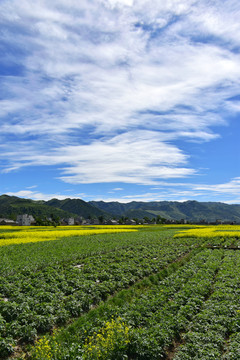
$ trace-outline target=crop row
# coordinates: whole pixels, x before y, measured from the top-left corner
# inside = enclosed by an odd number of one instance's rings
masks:
[[[221,264],[221,251],[214,253],[207,251],[202,251],[191,263],[187,264],[177,272],[162,282],[159,288],[155,293],[153,299],[145,298],[141,301],[137,300],[137,312],[139,309],[138,302],[142,308],[148,308],[148,303],[155,305],[151,310],[152,313],[149,317],[149,312],[145,313],[144,318],[134,322],[133,340],[132,340],[133,348],[130,348],[130,355],[135,356],[139,359],[155,359],[164,358],[168,350],[174,339],[179,339],[181,333],[201,307],[211,291],[216,272]],[[158,292],[163,293],[162,299]]]
[[[32,271],[37,271],[50,265],[59,264],[72,263],[89,256],[94,256],[111,251],[118,251],[118,249],[133,247],[136,245],[153,246],[161,247],[174,245],[176,248],[185,244],[195,245],[200,241],[197,239],[172,239],[173,230],[159,231],[159,227],[153,227],[149,230],[142,230],[138,232],[120,233],[99,235],[66,237],[66,236],[54,241],[48,241],[6,246],[0,246],[0,275],[5,277],[22,271],[22,269],[28,269]],[[66,229],[62,232],[66,235]]]
[[[3,358],[14,351],[14,346],[17,342],[22,343],[36,340],[37,334],[51,330],[54,326],[64,324],[72,317],[76,317],[87,311],[114,292],[127,287],[143,277],[155,273],[191,249],[194,244],[191,240],[184,241],[180,244],[174,240],[177,246],[173,246],[173,240],[168,239],[156,241],[155,235],[150,242],[151,233],[141,237],[141,241],[128,244],[123,240],[124,247],[113,248],[105,253],[100,251],[98,256],[88,256],[78,253],[77,257],[65,259],[60,262],[53,258],[53,263],[42,268],[27,266],[21,270],[17,266],[13,272],[7,269],[8,276],[6,277],[3,270],[0,281],[0,353]],[[73,241],[78,242],[77,238]]]
[[[165,358],[171,345],[175,339],[180,339],[182,332],[186,330],[194,317],[201,309],[211,293],[216,274],[222,263],[223,250],[203,250],[182,267],[161,281],[154,276],[150,285],[143,288],[135,286],[135,290],[131,292],[127,291],[120,296],[94,310],[80,319],[67,330],[59,334],[57,339],[49,338],[48,350],[53,360],[80,359],[121,359],[126,358],[144,360],[150,360]],[[31,359],[39,359],[38,353],[42,348],[41,343],[37,343]],[[118,333],[120,338],[113,344],[111,340],[113,335],[118,339]]]
[[[216,359],[235,360],[239,359],[239,354],[240,348],[238,340],[240,339],[240,307],[239,303],[240,291],[240,281],[239,277],[240,265],[240,251],[224,251],[225,255],[221,266],[215,280],[212,293],[208,300],[204,303],[202,310],[197,314],[193,322],[190,324],[188,332],[184,335],[184,345],[180,349],[174,359],[178,360],[199,359],[207,360]]]

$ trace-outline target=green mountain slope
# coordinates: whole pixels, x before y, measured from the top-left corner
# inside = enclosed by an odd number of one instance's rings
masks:
[[[51,208],[50,206],[46,205],[44,201],[36,201],[29,199],[24,199],[13,196],[3,195],[0,198],[0,218],[3,217],[15,219],[17,215],[22,214],[27,214],[32,215],[35,217],[50,217],[53,212],[55,216],[62,218],[70,217],[74,215],[70,212],[55,208]]]
[[[58,208],[62,210],[70,212],[76,215],[81,216],[85,218],[90,218],[102,216],[105,218],[109,218],[112,216],[106,212],[80,199],[72,199],[68,198],[64,200],[52,199],[46,202],[45,204],[51,207]]]
[[[131,218],[137,218],[141,219],[145,217],[153,218],[159,215],[163,218],[177,220],[185,219],[189,221],[197,222],[204,219],[209,222],[216,221],[216,219],[230,222],[235,221],[240,224],[240,205],[229,205],[224,203],[214,202],[199,202],[195,201],[177,202],[166,201],[154,202],[133,202],[127,203],[95,201],[87,202],[80,199],[66,199],[64,200],[52,199],[48,201],[36,201],[29,199],[24,199],[13,196],[3,195],[0,198],[0,217],[16,218],[16,215],[27,213],[37,217],[49,217],[53,214],[61,218],[81,216],[85,218],[97,218],[102,215],[105,219],[115,216],[116,217],[125,216]]]
[[[235,221],[240,223],[240,205],[230,205],[218,202],[199,202],[195,201],[177,202],[166,201],[154,202],[131,202],[126,204],[122,204],[117,202],[112,202],[106,203],[102,201],[91,201],[90,203],[102,210],[110,212],[116,216],[129,216],[131,213],[140,218],[146,216],[145,213],[150,218],[156,217],[158,215],[167,219],[171,219],[178,220],[185,219],[189,221],[199,221],[204,219],[207,221],[215,221],[219,219],[223,221]]]
[[[102,216],[107,219],[107,218],[112,217],[107,213],[97,208],[82,200],[78,199],[66,199],[64,200],[52,199],[49,201],[35,201],[30,199],[26,199],[20,198],[14,196],[2,195],[0,198],[0,217],[9,217],[15,219],[18,214],[24,214],[26,213],[35,217],[49,217],[53,214],[58,217],[62,218],[82,216],[82,217],[87,218],[91,217],[92,218]]]

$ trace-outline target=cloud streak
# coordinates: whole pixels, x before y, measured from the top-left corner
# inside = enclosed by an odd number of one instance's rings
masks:
[[[52,199],[55,198],[62,200],[66,199],[66,197],[68,196],[54,193],[52,194],[47,194],[36,191],[26,190],[18,190],[20,191],[12,192],[7,192],[6,194],[10,196],[16,196],[22,198],[36,200],[43,200],[47,201]],[[77,198],[79,197],[75,196],[71,198]],[[69,199],[69,196],[68,197]]]
[[[0,139],[3,144],[0,159],[8,159],[2,170],[6,172],[33,165],[59,166],[60,180],[71,184],[117,182],[153,185],[166,178],[183,178],[198,174],[199,170],[192,167],[190,154],[180,146],[179,141],[189,142],[194,141],[202,142],[214,140],[219,136],[214,129],[217,125],[227,125],[226,114],[239,112],[239,107],[230,99],[239,93],[240,68],[239,49],[239,4],[235,1],[217,1],[210,6],[208,1],[197,2],[172,0],[168,2],[131,0],[77,1],[51,1],[37,0],[29,7],[29,1],[5,0],[0,6],[1,13],[0,24],[4,30],[0,36],[0,41],[4,49],[2,83],[0,106]],[[11,76],[5,76],[10,66],[15,69]],[[9,49],[17,55],[7,55]]]
[[[117,201],[123,203],[127,203],[133,201],[141,201],[145,202],[150,201],[178,201],[183,202],[192,199],[200,201],[209,201],[209,197],[213,201],[219,201],[231,204],[239,204],[240,200],[240,177],[231,179],[229,182],[214,184],[199,184],[179,182],[173,182],[165,181],[159,182],[159,186],[150,188],[148,192],[137,193],[126,195],[119,197],[114,193],[124,189],[116,188],[104,195],[88,194],[84,193],[76,194],[72,191],[66,195],[62,193],[54,193],[48,194],[40,192],[36,190],[31,190],[36,186],[27,187],[26,189],[13,192],[7,192],[6,195],[15,196],[37,200],[48,200],[55,198],[62,200],[66,198],[83,198],[87,201],[94,200],[98,201],[102,200],[106,202]],[[214,199],[214,195],[219,198]]]
[[[187,164],[187,156],[175,146],[159,140],[159,134],[149,131],[136,131],[133,133],[125,133],[114,137],[104,141],[96,140],[92,143],[88,145],[84,145],[66,146],[51,152],[47,149],[42,149],[42,154],[34,153],[34,149],[29,151],[24,147],[15,152],[11,151],[7,154],[13,158],[21,157],[21,164],[15,162],[15,169],[19,166],[26,166],[66,164],[69,165],[61,170],[65,175],[60,178],[65,182],[75,184],[86,183],[124,182],[142,184],[158,184],[158,178],[175,178],[184,177],[193,174],[194,170],[187,167],[181,166]]]
[[[97,198],[98,200],[102,200],[107,202],[112,201],[117,201],[126,203],[132,201],[179,201],[181,202],[189,200],[189,199],[201,201],[209,201],[210,198],[212,202],[213,201],[219,201],[232,204],[240,204],[240,177],[231,179],[228,183],[208,184],[201,184],[172,182],[159,182],[160,187],[151,188],[149,192],[145,192],[137,194],[127,195],[120,198],[112,196],[113,197],[108,197],[104,195],[100,197],[98,196],[93,196],[93,200]],[[214,199],[214,195],[218,197],[217,199]]]

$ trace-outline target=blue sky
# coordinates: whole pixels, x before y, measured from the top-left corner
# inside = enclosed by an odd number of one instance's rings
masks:
[[[219,201],[229,203],[240,203],[240,121],[240,2],[233,0],[184,0],[86,0],[34,0],[1,0],[0,8],[0,193],[35,199],[66,198],[128,202],[133,200],[146,201],[164,200],[181,201],[194,199],[200,201]]]

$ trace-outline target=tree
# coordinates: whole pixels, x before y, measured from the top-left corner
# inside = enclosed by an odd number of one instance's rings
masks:
[[[159,215],[158,215],[156,220],[157,224],[165,224],[166,223],[166,219],[162,217]]]
[[[56,214],[51,214],[51,217],[52,225],[55,227],[60,225],[60,217],[55,215]]]
[[[150,221],[149,217],[145,216],[143,218],[146,223],[149,223]]]
[[[98,219],[101,225],[102,223],[103,225],[104,220],[104,216],[102,215],[101,214],[98,218]]]
[[[126,222],[129,218],[127,217],[122,216],[119,220],[119,224],[125,224]]]

